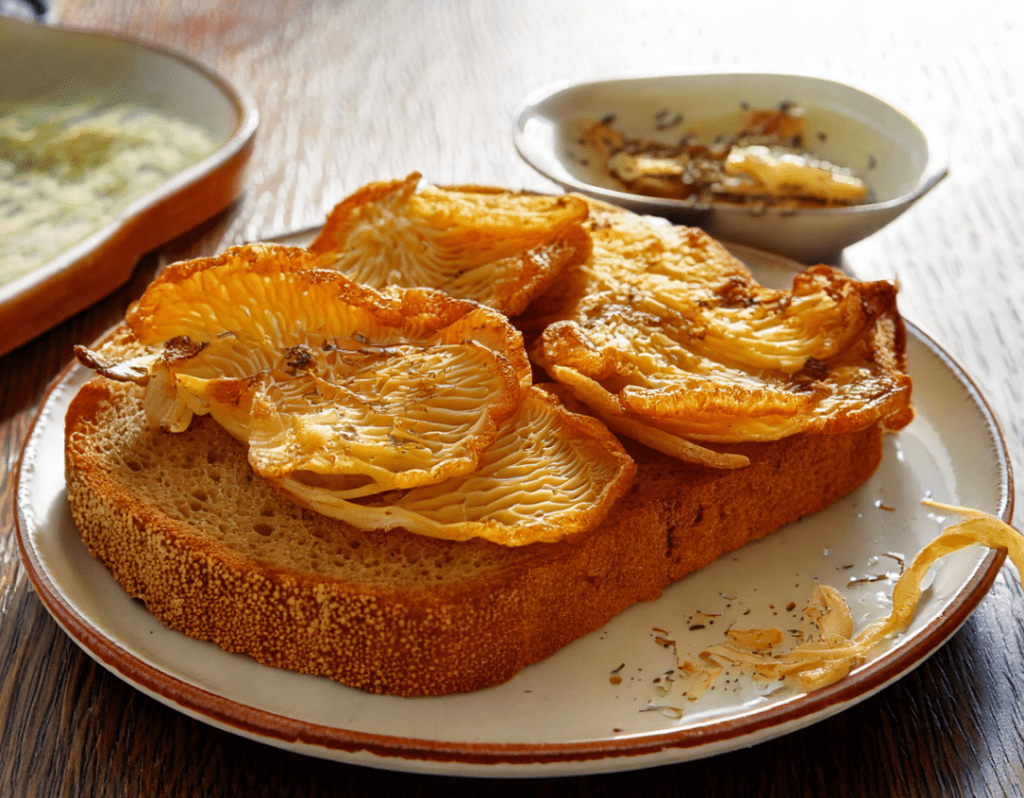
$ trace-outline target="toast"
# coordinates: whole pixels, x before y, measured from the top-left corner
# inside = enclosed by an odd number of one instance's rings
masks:
[[[910,387],[894,284],[857,282],[824,266],[799,274],[790,293],[765,289],[721,244],[693,228],[676,228],[587,200],[541,201],[494,189],[465,187],[416,195],[413,177],[355,194],[312,251],[258,243],[167,267],[97,351],[78,348],[79,358],[99,373],[70,403],[66,421],[66,475],[72,516],[89,551],[166,626],[269,665],[319,675],[365,691],[403,696],[443,695],[494,686],[722,555],[829,505],[864,482],[881,462],[883,434],[910,421]],[[408,266],[431,267],[435,286],[369,285],[343,271],[350,262],[389,275]],[[505,274],[510,282],[488,299],[449,293],[471,272]],[[508,229],[530,234],[526,255],[509,254]],[[513,324],[506,316],[528,301],[532,307]],[[498,300],[517,295],[514,310]]]
[[[718,447],[750,458],[746,469],[720,470],[689,464],[628,441],[625,446],[638,465],[633,489],[616,503],[598,528],[562,541],[511,548],[480,540],[455,542],[414,535],[400,529],[372,535],[294,504],[251,473],[243,446],[209,417],[199,417],[181,434],[149,428],[140,386],[96,377],[73,399],[66,418],[67,486],[72,515],[88,550],[108,567],[116,580],[167,626],[268,665],[320,675],[369,692],[409,696],[450,694],[496,685],[590,631],[634,603],[656,598],[663,588],[726,553],[828,505],[866,481],[881,461],[882,424],[834,435],[792,436],[779,441]]]

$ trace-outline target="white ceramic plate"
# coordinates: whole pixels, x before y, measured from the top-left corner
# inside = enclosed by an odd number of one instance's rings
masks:
[[[63,472],[63,414],[77,387],[91,375],[75,365],[52,386],[24,447],[17,485],[18,531],[23,560],[44,604],[75,642],[111,672],[164,703],[212,725],[292,751],[385,769],[478,776],[554,776],[640,768],[703,757],[764,741],[832,715],[873,694],[921,663],[961,625],[985,594],[1003,560],[988,550],[968,549],[947,559],[937,568],[911,629],[840,683],[810,694],[781,692],[763,696],[748,678],[724,684],[691,705],[657,679],[674,665],[673,655],[654,640],[659,628],[691,654],[720,639],[726,626],[741,617],[744,626],[791,626],[818,581],[842,589],[859,626],[887,613],[892,580],[853,583],[849,580],[898,570],[890,554],[911,558],[944,524],[918,502],[924,496],[983,509],[1010,520],[1011,470],[996,419],[971,381],[933,342],[912,327],[908,348],[917,404],[917,419],[897,436],[888,436],[882,468],[862,487],[828,509],[731,554],[669,588],[657,601],[639,604],[501,686],[475,693],[438,698],[410,699],[369,695],[323,679],[269,668],[166,629],[124,592],[100,563],[87,554],[68,513]],[[789,284],[793,264],[752,250],[736,249],[767,285]]]
[[[898,216],[946,175],[947,161],[941,137],[876,97],[839,82],[797,75],[725,72],[709,74],[653,76],[554,85],[537,90],[525,98],[514,116],[513,138],[520,155],[537,170],[569,191],[578,191],[640,212],[664,216],[676,222],[702,226],[717,238],[751,245],[808,263],[834,260],[841,249],[871,234]],[[805,142],[816,156],[856,171],[871,185],[872,201],[848,208],[795,210],[775,208],[758,209],[721,202],[699,209],[680,200],[646,197],[624,191],[578,138],[583,128],[613,113],[615,128],[634,138],[672,143],[691,130],[707,143],[719,134],[734,134],[742,125],[742,108],[775,108],[786,100],[805,107]]]
[[[214,148],[202,161],[175,175],[158,188],[110,216],[103,227],[47,263],[0,288],[0,355],[11,350],[113,291],[129,278],[140,255],[188,230],[228,206],[242,191],[244,166],[250,156],[258,113],[226,80],[193,60],[160,47],[109,34],[38,24],[0,16],[0,96],[5,101],[29,100],[40,94],[59,96],[69,104],[97,99],[131,103],[199,126],[209,134]]]

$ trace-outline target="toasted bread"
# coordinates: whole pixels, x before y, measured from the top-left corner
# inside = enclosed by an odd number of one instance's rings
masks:
[[[269,665],[324,676],[366,691],[406,696],[439,695],[498,685],[637,602],[656,598],[664,587],[747,542],[828,505],[869,478],[881,459],[881,424],[833,435],[793,436],[778,441],[718,447],[750,458],[749,467],[725,471],[684,463],[634,443],[626,444],[638,467],[633,490],[617,502],[599,527],[563,541],[508,548],[480,539],[458,542],[413,535],[401,529],[369,534],[291,503],[251,472],[244,447],[209,417],[199,417],[181,434],[154,429],[147,424],[140,386],[97,377],[83,388],[68,408],[66,428],[67,485],[72,515],[90,552],[107,566],[117,581],[167,626]]]
[[[71,402],[65,428],[70,509],[87,548],[166,625],[266,664],[324,676],[366,691],[406,696],[449,694],[496,685],[729,551],[827,506],[865,481],[880,463],[882,433],[909,421],[909,389],[894,285],[861,285],[824,267],[802,274],[791,293],[766,291],[723,247],[698,231],[671,227],[582,200],[553,204],[555,216],[587,240],[541,281],[508,247],[506,228],[525,224],[516,213],[495,230],[477,205],[534,206],[530,198],[482,189],[460,190],[454,247],[470,227],[474,263],[519,263],[536,305],[516,330],[499,310],[418,286],[371,288],[333,268],[366,259],[347,242],[352,224],[398,248],[375,265],[388,275],[423,247],[349,217],[392,212],[395,196],[407,205],[415,179],[357,195],[358,214],[344,202],[324,252],[257,244],[167,267],[99,350],[79,349],[80,359],[100,372]],[[446,216],[407,209],[430,240]],[[532,366],[523,347],[523,333],[536,339]],[[538,365],[558,384],[537,388]],[[467,370],[447,369],[456,354]],[[347,422],[353,409],[370,421]]]

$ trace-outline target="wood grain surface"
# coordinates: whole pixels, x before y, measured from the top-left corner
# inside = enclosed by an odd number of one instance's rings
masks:
[[[259,106],[261,124],[243,198],[226,212],[142,259],[128,286],[0,360],[0,444],[3,472],[0,536],[0,796],[314,796],[343,795],[652,796],[1020,796],[1024,779],[1024,598],[1017,573],[1009,565],[966,625],[928,661],[901,681],[844,713],[784,738],[706,760],[636,772],[558,780],[487,781],[409,775],[343,765],[295,755],[213,729],[153,701],[92,663],[50,619],[24,575],[14,539],[12,469],[43,389],[70,357],[73,344],[90,340],[116,320],[164,263],[318,223],[338,200],[367,181],[420,171],[434,182],[484,183],[543,190],[556,189],[517,158],[510,135],[512,113],[522,96],[539,85],[559,80],[738,67],[829,76],[875,92],[912,115],[930,118],[951,144],[951,175],[900,220],[844,253],[842,265],[860,277],[899,279],[902,310],[950,351],[976,380],[1001,421],[1017,473],[1024,461],[1020,364],[1024,363],[1024,96],[1024,4],[1017,2],[678,2],[583,0],[379,0],[251,0],[247,3],[69,0],[55,6],[51,22],[122,32],[192,54],[227,77]]]

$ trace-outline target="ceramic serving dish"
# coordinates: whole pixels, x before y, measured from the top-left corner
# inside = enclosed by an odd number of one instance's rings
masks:
[[[258,117],[256,110],[226,80],[192,59],[163,48],[109,34],[45,25],[0,16],[0,51],[4,67],[0,71],[0,95],[5,103],[30,102],[41,94],[71,105],[82,101],[128,103],[200,126],[212,142],[208,155],[104,220],[99,228],[54,258],[0,287],[0,354],[6,353],[108,294],[127,280],[141,254],[179,235],[228,206],[242,192],[244,167],[250,155]]]
[[[940,137],[879,98],[842,83],[803,75],[731,73],[638,77],[548,86],[528,95],[516,113],[513,128],[514,143],[522,157],[539,172],[564,187],[644,213],[662,215],[678,223],[698,225],[720,239],[751,245],[807,263],[834,260],[841,249],[881,229],[937,184],[947,173],[947,158]],[[870,190],[868,201],[855,206],[798,210],[720,202],[697,206],[682,200],[650,197],[629,193],[607,172],[605,165],[580,138],[581,131],[594,122],[613,115],[615,128],[632,138],[673,144],[690,131],[706,142],[740,130],[744,109],[775,108],[788,101],[805,109],[805,146],[814,156],[853,170],[865,180]]]
[[[451,776],[510,777],[570,777],[666,765],[715,755],[772,739],[834,715],[871,697],[921,664],[961,626],[989,590],[1005,555],[976,546],[953,553],[936,566],[909,628],[873,653],[844,680],[809,693],[762,683],[739,671],[692,703],[671,683],[678,652],[691,656],[723,640],[726,628],[797,627],[815,584],[831,585],[843,594],[859,631],[889,613],[897,570],[953,520],[920,503],[923,497],[984,510],[1010,522],[1014,495],[1010,460],[998,422],[975,384],[939,346],[911,324],[908,330],[908,357],[915,386],[915,418],[907,428],[886,437],[882,465],[867,483],[829,507],[733,552],[666,589],[657,600],[634,605],[605,625],[492,689],[441,697],[407,698],[367,694],[326,679],[269,667],[164,627],[121,588],[102,564],[88,553],[69,512],[64,473],[64,418],[72,397],[93,372],[75,363],[51,387],[26,439],[17,474],[17,537],[23,565],[44,606],[80,647],[110,672],[153,698],[204,723],[293,752],[384,769]],[[766,287],[791,286],[796,263],[735,244],[732,248]],[[276,240],[291,245],[306,246],[317,231],[306,231]],[[661,636],[675,640],[675,651],[658,642]]]

